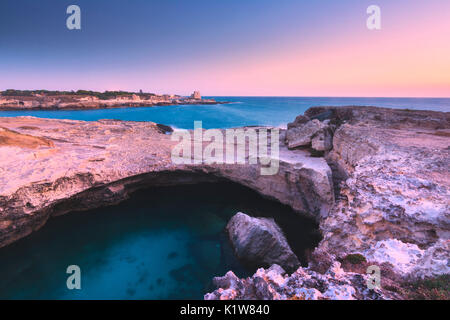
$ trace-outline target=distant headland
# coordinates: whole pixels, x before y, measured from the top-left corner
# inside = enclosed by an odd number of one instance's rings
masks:
[[[9,89],[4,91],[0,92],[0,111],[19,110],[79,110],[116,108],[125,107],[143,107],[196,104],[203,104],[207,105],[216,104],[223,104],[228,102],[219,102],[212,99],[203,99],[199,91],[195,91],[191,96],[172,95],[168,94],[160,95],[152,93],[139,92],[113,91],[98,92],[85,90],[71,91],[28,90],[15,90]]]

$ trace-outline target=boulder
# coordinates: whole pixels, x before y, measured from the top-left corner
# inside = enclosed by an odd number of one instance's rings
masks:
[[[236,255],[242,261],[253,266],[264,267],[269,267],[273,264],[277,264],[289,272],[295,271],[300,265],[298,258],[292,251],[282,231],[272,218],[257,218],[251,217],[243,213],[237,213],[229,222],[227,226],[227,230]]]
[[[316,119],[306,123],[293,127],[287,130],[286,137],[286,141],[290,150],[297,147],[306,146],[310,145],[313,137],[328,126]]]
[[[297,127],[300,125],[304,124],[310,121],[311,119],[309,117],[302,115],[300,115],[295,118],[294,122],[290,123],[288,123],[287,128],[289,129]]]
[[[156,124],[156,126],[158,129],[160,133],[167,134],[172,133],[174,131],[172,127],[162,124]]]
[[[333,146],[333,142],[332,144],[333,139],[332,135],[329,129],[324,129],[319,132],[312,138],[311,145],[314,150],[318,151],[322,151],[322,152],[331,150]]]

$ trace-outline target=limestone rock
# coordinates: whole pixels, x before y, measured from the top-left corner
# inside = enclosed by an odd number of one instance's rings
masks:
[[[382,300],[395,298],[398,297],[394,293],[381,289],[368,289],[367,284],[367,275],[349,272],[345,272],[341,267],[339,262],[335,262],[324,275],[313,271],[307,268],[300,268],[289,277],[280,266],[274,265],[268,269],[259,268],[253,276],[246,279],[239,279],[230,271],[223,277],[214,278],[213,282],[218,289],[204,296],[204,300],[308,300],[353,300],[357,299],[366,300]]]
[[[257,218],[251,217],[243,213],[238,213],[232,217],[227,226],[227,230],[236,255],[241,260],[252,265],[261,266],[270,266],[273,264],[277,264],[283,267],[285,270],[292,271],[296,270],[300,264],[298,259],[291,249],[282,231],[273,219],[265,218]]]
[[[402,298],[390,292],[372,292],[364,286],[365,270],[361,274],[345,272],[333,272],[350,281],[336,283],[326,275],[335,265],[336,260],[354,253],[362,254],[369,260],[367,264],[378,264],[393,274],[389,280],[399,286],[404,279],[431,277],[449,273],[450,241],[450,164],[450,112],[400,110],[370,107],[314,107],[304,113],[311,119],[317,118],[337,127],[333,131],[333,149],[324,155],[332,170],[336,199],[335,203],[326,215],[321,215],[319,221],[323,239],[312,255],[315,261],[309,265],[311,269],[301,268],[289,277],[280,273],[261,269],[252,277],[234,282],[234,287],[228,287],[235,299],[253,299],[269,294],[271,299],[310,299],[346,297],[359,299]],[[204,297],[208,299],[223,298],[221,288]],[[262,287],[260,279],[266,279],[266,285]]]
[[[316,150],[317,151],[322,151],[322,152],[331,150],[333,146],[332,141],[333,138],[331,133],[329,129],[325,128],[317,133],[312,139],[311,144],[312,149]]]
[[[315,119],[308,122],[291,128],[287,130],[286,137],[287,142],[289,149],[291,149],[302,146],[307,146],[311,144],[312,138],[326,127],[326,125],[316,119]]]
[[[450,241],[446,240],[441,240],[431,247],[425,250],[420,249],[416,244],[405,243],[404,242],[394,239],[380,241],[374,246],[369,249],[365,252],[365,256],[372,261],[380,263],[389,262],[399,274],[408,275],[415,277],[433,276],[450,273],[450,258],[447,253],[450,252]]]
[[[308,117],[304,115],[300,115],[295,118],[294,122],[290,123],[288,123],[287,128],[289,129],[297,127],[300,125],[304,124],[310,121],[311,119]]]
[[[330,169],[324,158],[311,158],[308,152],[301,150],[288,150],[284,143],[280,145],[279,156],[275,160],[280,166],[274,175],[261,175],[260,164],[197,164],[174,164],[170,154],[177,142],[171,140],[171,128],[149,122],[133,122],[114,120],[102,120],[92,122],[21,117],[8,118],[1,117],[0,125],[0,247],[7,245],[39,229],[53,216],[115,204],[127,199],[134,191],[151,186],[163,186],[209,182],[225,179],[244,185],[265,196],[290,206],[300,214],[307,215],[317,220],[327,215],[334,202],[334,196]]]
[[[448,200],[450,196],[450,160],[449,138],[440,133],[450,129],[450,113],[398,110],[369,107],[342,107],[330,108],[335,116],[331,121],[339,124],[333,138],[333,149],[326,157],[333,170],[333,177],[336,187],[337,201],[327,217],[319,223],[324,238],[319,245],[320,249],[341,258],[350,253],[362,253],[372,260],[380,262],[387,262],[393,265],[395,271],[404,276],[432,276],[448,273],[450,250],[448,243],[450,236],[450,209]],[[327,110],[322,107],[308,112],[310,116],[318,112],[322,113]]]

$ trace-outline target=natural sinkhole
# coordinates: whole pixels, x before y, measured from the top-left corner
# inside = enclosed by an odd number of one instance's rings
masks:
[[[216,276],[223,276],[229,269],[242,278],[254,273],[256,269],[241,264],[234,255],[225,228],[230,218],[239,211],[255,216],[273,217],[285,233],[291,247],[303,265],[307,265],[306,256],[318,244],[320,237],[317,224],[313,220],[303,217],[282,204],[262,197],[254,191],[234,183],[221,182],[171,187],[148,188],[138,191],[128,200],[117,205],[83,212],[76,212],[53,218],[40,230],[0,250],[0,299],[202,299],[205,293],[213,290],[212,279]],[[78,265],[81,270],[81,290],[69,290],[65,283],[69,276],[66,272],[68,265]]]

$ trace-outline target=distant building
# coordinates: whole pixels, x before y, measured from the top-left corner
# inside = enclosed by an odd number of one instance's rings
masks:
[[[199,91],[194,91],[194,92],[191,96],[191,98],[196,99],[202,99],[201,95]]]

